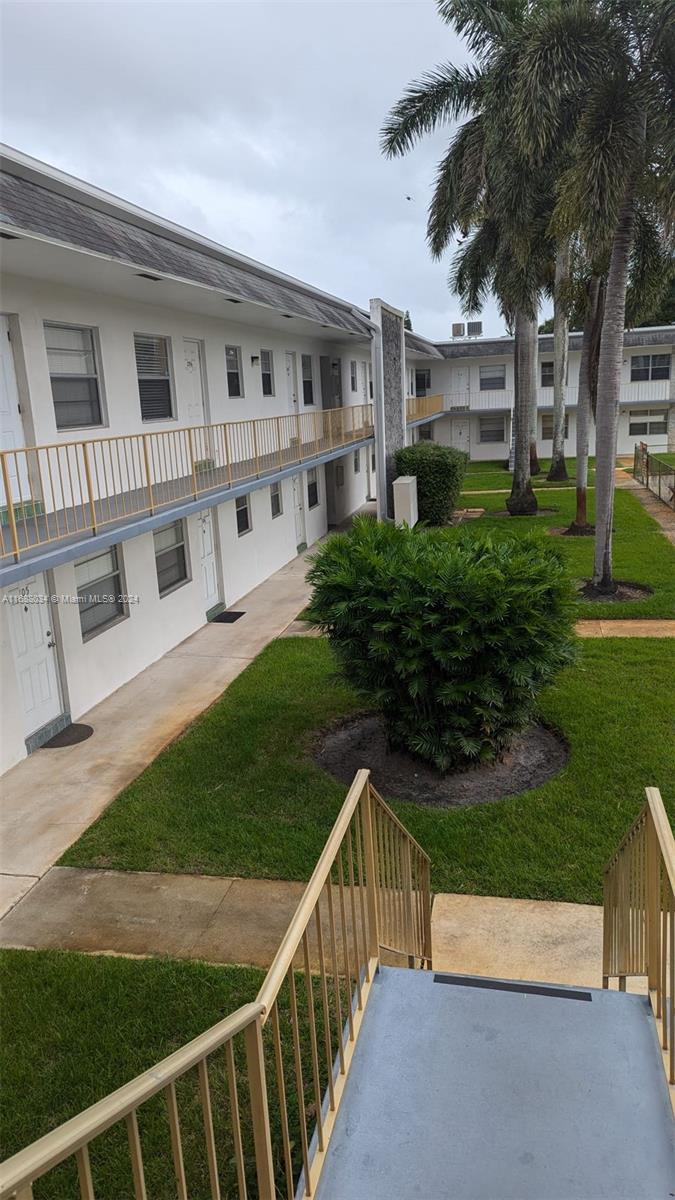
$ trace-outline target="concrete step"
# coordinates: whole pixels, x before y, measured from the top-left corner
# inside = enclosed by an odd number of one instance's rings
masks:
[[[384,968],[373,987],[317,1193],[317,1200],[442,1200],[643,1200],[667,1197],[675,1190],[675,1129],[655,1028],[647,998],[629,993]]]

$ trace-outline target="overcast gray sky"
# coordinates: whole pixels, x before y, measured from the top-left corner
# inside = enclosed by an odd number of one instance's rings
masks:
[[[446,285],[449,262],[432,263],[425,244],[426,211],[436,163],[447,140],[447,132],[430,139],[404,159],[389,163],[379,152],[378,135],[383,118],[408,81],[441,60],[466,61],[466,49],[439,20],[433,0],[331,0],[164,3],[96,0],[38,2],[2,3],[2,137],[12,145],[233,248],[361,305],[376,294],[411,312],[414,328],[434,339],[447,338],[461,307]],[[486,333],[505,332],[494,305],[482,313]]]

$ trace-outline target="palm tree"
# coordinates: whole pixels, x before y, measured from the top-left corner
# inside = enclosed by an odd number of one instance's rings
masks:
[[[662,235],[675,216],[675,125],[672,114],[672,65],[675,52],[675,0],[577,0],[543,6],[533,12],[527,42],[520,54],[514,100],[518,141],[534,162],[545,161],[560,134],[562,114],[570,105],[575,115],[569,165],[560,176],[555,225],[558,236],[579,232],[591,256],[608,255],[607,283],[598,364],[598,395],[596,425],[596,538],[593,583],[599,593],[613,593],[612,530],[618,407],[629,269],[636,239],[639,205],[648,202],[659,221]]]
[[[571,248],[569,239],[562,238],[556,248],[554,287],[554,370],[553,397],[553,431],[551,464],[547,477],[550,482],[568,479],[564,450],[565,404],[567,380],[569,333]]]
[[[579,375],[576,427],[576,517],[567,530],[570,534],[585,535],[594,532],[594,527],[589,525],[587,513],[589,434],[591,412],[596,412],[597,382],[597,368],[604,304],[605,279],[595,272],[588,281],[585,290],[586,304]]]
[[[509,107],[514,85],[525,7],[512,0],[439,0],[439,15],[465,38],[477,61],[461,68],[447,62],[409,86],[388,117],[382,132],[382,150],[389,156],[400,156],[439,126],[466,116],[440,163],[428,215],[427,236],[432,256],[439,258],[457,236],[472,239],[458,255],[450,282],[462,297],[467,312],[476,311],[489,290],[493,290],[516,333],[515,429],[517,462],[509,508],[513,514],[536,511],[536,500],[530,484],[530,465],[539,470],[536,454],[536,319],[543,274],[542,261],[552,252],[548,229],[553,197],[515,144]]]

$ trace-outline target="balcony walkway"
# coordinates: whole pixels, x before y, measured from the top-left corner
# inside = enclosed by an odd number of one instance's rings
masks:
[[[503,991],[499,981],[383,968],[372,990],[316,1196],[320,1200],[389,1200],[393,1197],[480,1200],[655,1200],[672,1194],[675,1166],[671,1108],[648,998],[614,991],[557,989],[557,995],[528,992],[522,983]]]

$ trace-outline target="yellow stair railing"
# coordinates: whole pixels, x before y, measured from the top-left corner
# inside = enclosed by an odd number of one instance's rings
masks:
[[[73,1171],[72,1195],[95,1200],[97,1173],[111,1168],[97,1139],[119,1126],[126,1137],[126,1166],[134,1200],[145,1200],[153,1194],[147,1179],[158,1165],[143,1163],[144,1105],[157,1097],[165,1103],[151,1118],[164,1124],[171,1155],[174,1195],[187,1200],[192,1156],[199,1151],[208,1170],[199,1195],[217,1200],[226,1195],[270,1200],[315,1194],[383,948],[401,957],[411,966],[431,968],[431,943],[429,858],[370,784],[368,770],[358,771],[294,916],[256,998],[130,1082],[8,1159],[0,1168],[0,1200],[34,1200],[33,1183],[55,1169]],[[194,1116],[187,1143],[180,1110],[199,1114],[200,1145],[195,1149]],[[225,1112],[213,1099],[226,1095]],[[119,1170],[120,1138],[114,1151]]]
[[[443,411],[444,407],[444,399],[443,395],[434,395],[430,396],[420,396],[408,397],[406,400],[406,419],[407,423],[423,419],[437,414]]]
[[[607,988],[611,978],[617,978],[620,990],[625,990],[627,977],[644,977],[647,982],[652,1009],[658,1025],[670,1085],[675,1085],[675,841],[659,790],[650,786],[646,790],[646,803],[605,869],[603,913],[603,987]]]

